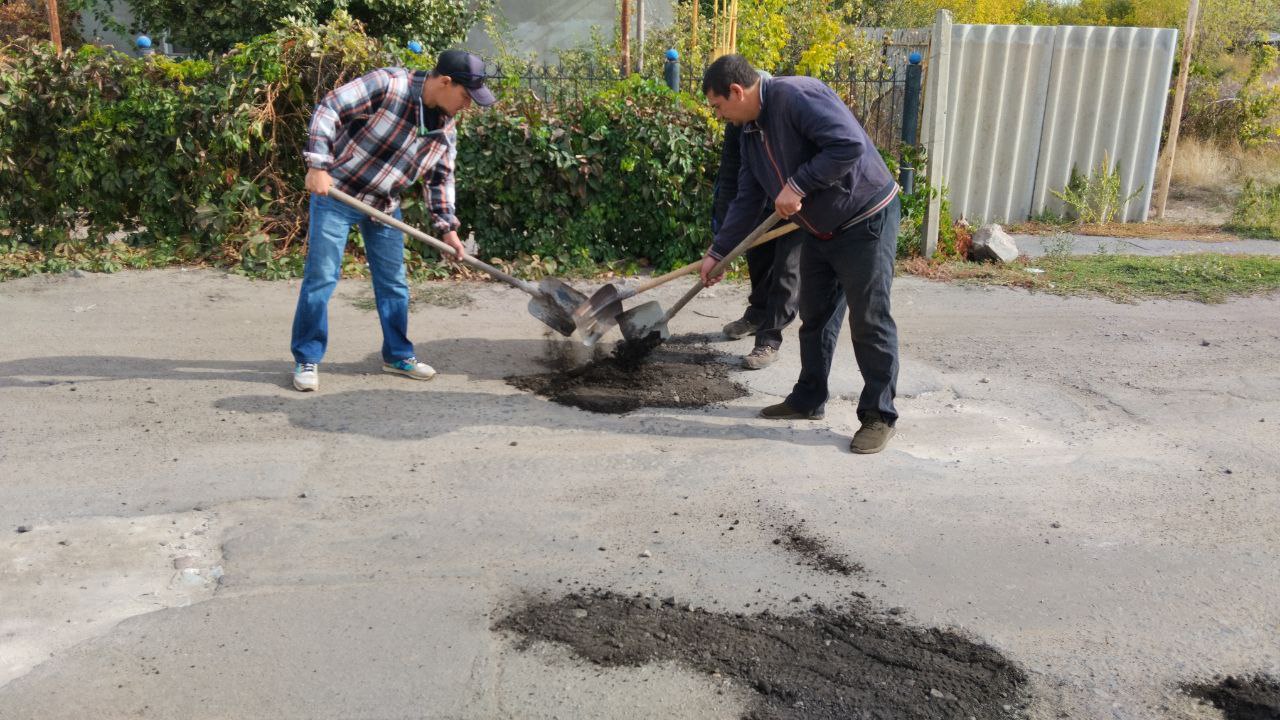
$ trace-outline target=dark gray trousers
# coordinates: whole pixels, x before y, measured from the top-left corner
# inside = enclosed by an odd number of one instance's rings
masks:
[[[847,307],[855,356],[864,384],[857,408],[860,418],[868,410],[876,410],[891,426],[898,416],[894,404],[899,363],[896,325],[889,310],[900,217],[899,201],[895,198],[884,210],[824,241],[806,233],[800,260],[801,281],[799,312],[802,323],[799,333],[801,374],[786,402],[797,411],[807,412],[824,408],[829,395],[828,376]]]
[[[770,346],[777,350],[782,342],[782,330],[796,318],[799,304],[800,255],[806,233],[798,230],[763,245],[749,250],[745,253],[751,284],[751,290],[744,318],[758,326],[755,338],[755,347]]]

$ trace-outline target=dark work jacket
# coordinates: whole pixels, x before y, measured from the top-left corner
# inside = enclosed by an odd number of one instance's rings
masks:
[[[790,219],[819,238],[826,237],[862,213],[888,203],[897,192],[897,185],[871,139],[843,101],[825,84],[813,78],[798,76],[761,79],[761,115],[743,126],[739,143],[741,162],[736,192],[709,252],[717,260],[731,251],[761,220],[760,207],[771,207],[784,184],[789,184],[803,196],[802,210]]]

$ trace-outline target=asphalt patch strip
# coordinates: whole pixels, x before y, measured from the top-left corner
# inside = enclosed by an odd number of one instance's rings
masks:
[[[612,355],[598,357],[581,366],[565,367],[562,354],[549,348],[548,356],[553,372],[505,378],[512,386],[546,397],[554,402],[594,412],[618,414],[632,411],[642,407],[691,408],[726,402],[749,394],[744,387],[728,379],[730,366],[721,360],[724,355],[709,348],[699,336],[668,342],[659,348],[637,354],[633,345],[619,344]]]
[[[774,614],[719,614],[670,601],[644,600],[602,591],[591,594],[571,594],[555,600],[535,602],[497,622],[493,628],[518,633],[522,650],[539,641],[563,644],[588,662],[604,667],[637,666],[674,660],[703,673],[729,678],[754,691],[754,701],[743,716],[747,720],[921,720],[944,717],[989,720],[1018,717],[1025,704],[1026,673],[994,649],[945,630],[914,628],[876,617],[868,608],[856,606],[831,610],[818,605],[806,613],[788,617]]]
[[[1252,677],[1227,676],[1214,684],[1184,684],[1181,690],[1211,704],[1222,711],[1227,720],[1280,720],[1280,679],[1259,674]]]

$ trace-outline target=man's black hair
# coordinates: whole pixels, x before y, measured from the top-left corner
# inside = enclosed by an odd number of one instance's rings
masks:
[[[704,73],[702,84],[703,95],[712,92],[721,97],[729,97],[730,85],[737,84],[745,88],[753,87],[759,80],[759,76],[748,60],[739,54],[728,54],[722,56],[713,62]]]

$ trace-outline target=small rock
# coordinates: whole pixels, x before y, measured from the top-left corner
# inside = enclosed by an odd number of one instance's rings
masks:
[[[577,608],[572,611],[573,618],[577,619],[585,619],[588,615],[588,610],[581,608]]]
[[[929,692],[930,692],[930,696],[936,698],[940,699],[944,697],[944,693],[935,688],[931,688]]]
[[[88,277],[88,274],[82,270],[78,269],[73,269],[67,274],[73,278],[83,278]]]
[[[598,551],[605,552],[607,548],[604,546],[599,546],[598,549]]]
[[[518,442],[516,441],[511,441],[509,444],[509,446],[514,447],[518,445]]]
[[[986,384],[990,383],[990,379],[985,377],[984,377],[980,379],[980,383]]]
[[[25,525],[21,525],[16,528],[16,532],[20,534],[27,533],[31,531],[30,527]]]
[[[654,610],[661,609],[662,603],[660,599],[654,596],[650,596],[646,601],[646,605],[649,609]]]
[[[1061,528],[1061,524],[1059,522],[1055,521],[1050,523],[1050,527],[1056,529],[1057,529]]]
[[[990,260],[1000,263],[1007,263],[1015,261],[1019,255],[1019,251],[1015,242],[998,224],[991,224],[981,227],[972,237],[972,255],[975,260]]]
[[[1203,347],[1207,347],[1211,344],[1208,340],[1202,339],[1199,344]]]
[[[639,556],[642,558],[648,558],[652,557],[652,553],[647,548],[641,552]]]
[[[896,606],[888,609],[888,614],[893,615],[900,615],[905,613],[905,608]]]

